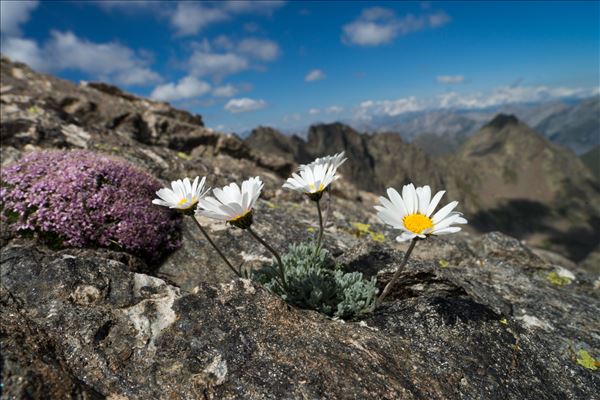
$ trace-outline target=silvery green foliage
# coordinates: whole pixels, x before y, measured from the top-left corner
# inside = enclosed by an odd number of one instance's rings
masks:
[[[254,279],[262,283],[268,288],[282,297],[289,303],[301,308],[312,309],[330,316],[342,318],[352,318],[371,311],[377,294],[376,281],[374,277],[369,281],[363,279],[362,274],[357,272],[347,273],[341,270],[326,250],[322,249],[317,253],[315,243],[307,243],[290,246],[287,254],[282,257],[286,272],[287,290],[278,280],[277,264],[273,263],[254,274]]]

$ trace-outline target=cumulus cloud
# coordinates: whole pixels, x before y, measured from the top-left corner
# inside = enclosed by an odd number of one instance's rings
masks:
[[[189,65],[190,73],[197,76],[211,75],[217,79],[221,79],[226,76],[245,70],[249,67],[249,63],[247,59],[242,56],[231,52],[223,53],[214,53],[201,50],[196,50],[189,59]]]
[[[177,83],[169,83],[157,86],[152,92],[150,96],[153,99],[161,101],[172,101],[192,98],[201,96],[207,93],[211,90],[211,85],[192,76],[186,76],[178,81]]]
[[[310,71],[309,71],[307,75],[305,77],[305,81],[307,82],[311,82],[325,79],[325,75],[323,71],[319,69],[314,69]]]
[[[342,41],[347,44],[351,44],[361,46],[375,46],[388,43],[398,36],[420,31],[429,28],[437,28],[442,26],[449,22],[450,18],[445,12],[441,11],[416,16],[411,14],[408,14],[401,18],[397,17],[393,10],[379,7],[364,9],[360,16],[354,21],[343,26]]]
[[[278,44],[273,41],[265,39],[247,38],[240,41],[236,49],[241,53],[262,61],[271,61],[276,59],[279,55],[280,50]]]
[[[0,32],[7,35],[16,36],[21,35],[21,25],[29,20],[31,12],[39,5],[39,1],[0,1]]]
[[[236,95],[238,91],[237,90],[233,85],[229,84],[221,86],[220,86],[213,89],[212,94],[217,97],[232,97]]]
[[[33,69],[42,71],[46,70],[46,64],[47,60],[45,60],[41,51],[37,43],[33,40],[26,39],[15,37],[9,37],[5,39],[3,38],[1,42],[2,53],[14,60],[26,63]]]
[[[52,72],[64,70],[76,70],[86,73],[93,79],[100,79],[124,85],[146,85],[160,82],[161,76],[149,68],[150,61],[146,53],[136,52],[116,42],[97,43],[82,39],[70,32],[51,31],[49,39],[43,46],[39,46],[34,40],[11,38],[4,39],[2,45],[3,53],[16,60],[26,63],[35,69],[47,72]]]
[[[456,75],[452,76],[448,75],[443,75],[441,76],[437,76],[436,78],[437,82],[444,84],[452,84],[463,83],[465,79],[464,76],[460,75]]]
[[[259,99],[239,98],[237,99],[231,99],[225,104],[224,109],[232,113],[236,113],[256,111],[262,109],[266,106],[266,101]]]
[[[330,114],[338,114],[344,111],[343,107],[338,106],[334,105],[327,108],[327,113]]]
[[[175,29],[177,34],[181,36],[194,35],[206,27],[215,23],[224,21],[229,19],[229,14],[220,8],[208,7],[200,3],[190,2],[179,2],[175,11],[171,16],[170,22]]]
[[[187,62],[188,71],[191,75],[200,76],[211,76],[216,82],[229,75],[235,74],[250,68],[264,68],[260,63],[270,62],[274,60],[279,56],[280,50],[277,43],[269,39],[246,38],[236,42],[225,35],[221,35],[210,41],[204,38],[204,40],[193,44],[194,51]]]
[[[292,113],[294,114],[286,115],[283,118],[284,123],[285,122],[295,122],[300,121],[302,117],[301,116],[299,113]]]
[[[311,115],[316,115],[320,113],[320,110],[316,108],[311,108],[308,110],[308,114]]]
[[[158,9],[162,6],[161,2],[158,2],[154,0],[97,0],[92,2],[102,9],[108,12],[117,11],[115,10],[123,11],[127,13],[146,9],[151,10]]]
[[[414,96],[405,97],[393,100],[368,100],[359,104],[355,111],[356,118],[368,120],[375,116],[388,116],[392,117],[411,112],[440,109],[484,109],[509,104],[540,102],[563,98],[584,98],[597,94],[600,88],[578,88],[541,86],[517,87],[506,86],[496,88],[488,92],[467,93],[447,92],[431,98],[419,99]]]
[[[179,2],[176,8],[170,17],[171,26],[175,29],[177,35],[184,36],[195,35],[207,27],[214,24],[230,20],[234,15],[246,13],[261,14],[269,15],[276,9],[283,5],[284,1],[224,1],[222,2],[203,3],[193,2]]]

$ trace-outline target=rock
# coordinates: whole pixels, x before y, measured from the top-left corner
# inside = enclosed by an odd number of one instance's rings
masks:
[[[414,399],[427,397],[436,399],[463,398],[516,399],[593,398],[600,384],[600,376],[576,363],[576,352],[583,348],[597,356],[600,340],[593,332],[600,330],[600,302],[591,277],[578,273],[577,280],[567,287],[556,287],[545,279],[544,270],[521,265],[522,251],[501,252],[505,239],[497,234],[475,239],[429,244],[455,247],[458,256],[446,265],[415,259],[409,263],[391,297],[371,315],[359,322],[331,320],[315,312],[295,309],[251,281],[235,279],[214,287],[201,282],[191,294],[152,276],[132,272],[122,263],[99,256],[56,253],[25,245],[10,245],[2,249],[2,304],[4,312],[2,317],[3,373],[6,393],[18,393],[22,381],[30,382],[30,387],[59,387],[64,381],[64,391],[117,398],[199,398],[220,399],[307,398]],[[378,275],[383,286],[402,257],[402,253],[364,241],[343,253],[345,268]],[[28,357],[45,361],[24,365],[22,349],[13,345],[23,334],[24,326],[36,327],[28,332]],[[20,323],[12,323],[7,316],[19,314]]]

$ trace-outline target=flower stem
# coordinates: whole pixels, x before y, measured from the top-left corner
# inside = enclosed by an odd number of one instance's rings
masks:
[[[287,289],[287,285],[285,277],[285,268],[280,256],[270,245],[254,232],[250,226],[246,230],[260,243],[272,253],[276,259],[279,266],[279,270],[280,276],[282,283],[284,289]]]
[[[192,215],[191,217],[207,240],[213,247],[228,266],[238,277],[241,277],[241,273],[230,263],[226,257],[213,241],[205,230],[198,221],[195,216]]]
[[[418,238],[414,238],[411,243],[407,251],[401,264],[398,268],[394,274],[392,278],[385,287],[383,291],[376,301],[376,306],[381,304],[384,299],[389,293],[395,283],[399,277],[400,273],[403,269],[407,263],[414,248],[417,242]]]
[[[319,224],[320,228],[317,241],[317,255],[319,251],[320,250],[324,231],[324,226],[322,213],[320,205],[320,200],[317,200],[316,203],[319,219]]]
[[[326,190],[327,194],[327,208],[325,213],[324,226],[327,226],[331,213],[332,201],[332,187],[333,183],[328,186]]]

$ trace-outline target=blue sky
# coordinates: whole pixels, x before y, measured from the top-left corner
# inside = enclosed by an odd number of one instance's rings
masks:
[[[72,80],[106,80],[134,93],[164,101],[203,115],[206,125],[224,131],[240,132],[262,124],[287,129],[306,126],[312,122],[401,115],[408,112],[444,108],[481,108],[515,102],[527,102],[588,96],[599,92],[600,13],[599,2],[288,2],[280,1],[238,2],[165,2],[85,1],[14,2],[1,0],[2,52],[35,68]]]

